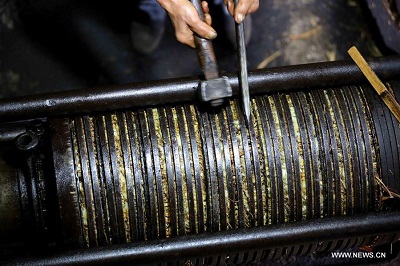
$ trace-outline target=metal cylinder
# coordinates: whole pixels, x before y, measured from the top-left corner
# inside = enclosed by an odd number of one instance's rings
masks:
[[[38,258],[12,260],[4,263],[4,265],[27,266],[39,265],[43,266],[58,265],[62,266],[73,265],[146,265],[163,262],[161,265],[224,265],[241,264],[247,261],[252,261],[263,258],[279,258],[316,252],[325,252],[337,249],[350,249],[360,245],[372,245],[386,241],[392,241],[400,236],[393,234],[400,225],[400,216],[398,212],[381,212],[341,217],[307,220],[292,224],[282,224],[270,226],[236,229],[209,234],[191,235],[173,238],[134,243],[105,246],[83,250],[69,251]],[[317,244],[304,244],[315,242],[315,238],[321,241]],[[209,258],[198,258],[203,254],[207,254]],[[371,237],[375,234],[379,234],[379,237]],[[332,240],[336,238],[341,240]]]
[[[236,98],[223,107],[212,111],[189,104],[169,106],[70,118],[50,120],[53,154],[64,235],[68,244],[82,247],[160,239],[189,234],[220,231],[326,217],[341,216],[380,210],[383,204],[381,195],[386,192],[381,186],[381,180],[392,189],[399,189],[400,180],[399,159],[399,128],[397,122],[370,88],[353,86],[255,96],[251,99],[252,123],[246,128],[240,103]],[[360,245],[370,240],[354,242]]]
[[[197,250],[196,245],[183,248],[194,264],[244,263],[263,259],[388,243],[399,240],[398,213],[390,213],[390,227],[385,227],[383,213],[355,217],[373,220],[367,235],[361,228],[343,237],[348,220],[355,214],[398,209],[395,199],[400,188],[400,127],[388,109],[369,86],[338,86],[363,81],[355,66],[338,62],[273,69],[250,74],[253,96],[251,100],[252,122],[246,127],[240,101],[233,98],[218,110],[194,104],[198,79],[142,83],[115,88],[105,88],[92,94],[88,90],[7,100],[0,102],[2,112],[1,121],[48,115],[48,119],[0,124],[0,183],[6,192],[1,195],[0,252],[10,258],[26,246],[29,255],[78,248],[90,248],[60,255],[62,260],[87,259],[84,263],[96,265],[99,260],[96,254],[101,253],[104,260],[112,256],[112,262],[134,253],[138,259],[159,247],[172,247],[176,250],[199,239],[205,243],[225,236],[236,241],[249,241],[246,250],[238,249],[233,242],[226,243],[230,250],[224,251],[224,244],[208,255],[209,246]],[[375,66],[388,78],[397,77],[399,61],[393,58]],[[318,232],[314,240],[309,240],[313,233],[304,231],[301,237],[296,233],[312,224],[320,228],[341,229],[340,234]],[[253,233],[250,240],[245,234],[248,227],[264,236],[269,245],[263,247]],[[398,80],[386,84],[399,100],[400,93]],[[166,258],[173,252],[173,260],[182,258],[172,249],[152,258]],[[127,243],[125,256],[119,252],[119,243]],[[273,246],[273,237],[281,234],[280,246]],[[237,93],[237,79],[232,74],[233,88]],[[286,233],[285,225],[291,222],[292,230]],[[333,82],[335,88],[326,87]]]
[[[125,84],[95,88],[89,88],[81,90],[64,91],[10,98],[0,99],[0,122],[14,121],[33,118],[65,116],[75,114],[86,114],[126,108],[140,107],[144,108],[157,105],[174,104],[196,101],[198,93],[197,89],[200,81],[198,77],[189,77],[130,84]],[[249,88],[251,94],[262,94],[287,90],[317,88],[353,84],[361,84],[366,82],[365,77],[353,61],[333,61],[290,66],[275,67],[266,69],[260,69],[249,72]],[[397,79],[400,71],[400,55],[387,57],[381,57],[368,59],[368,63],[380,78],[384,80]],[[228,73],[227,76],[232,87],[233,95],[239,95],[240,91],[237,73]]]

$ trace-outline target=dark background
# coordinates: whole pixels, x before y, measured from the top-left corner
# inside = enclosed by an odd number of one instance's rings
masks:
[[[170,21],[166,20],[166,29],[159,47],[151,55],[142,55],[132,52],[129,31],[131,22],[135,17],[134,1],[82,1],[60,0],[56,1],[36,0],[0,0],[0,97],[23,95],[44,92],[74,89],[111,84],[117,84],[148,80],[164,79],[201,74],[195,51],[179,43],[175,39]],[[375,22],[365,1],[345,0],[261,0],[259,11],[252,16],[251,39],[247,49],[249,70],[264,67],[298,64],[312,62],[348,59],[347,50],[355,44],[365,56],[394,53],[383,45]],[[227,39],[221,17],[221,8],[212,6],[213,25],[217,30],[218,36],[214,43],[215,51],[221,72],[237,71],[237,54]]]

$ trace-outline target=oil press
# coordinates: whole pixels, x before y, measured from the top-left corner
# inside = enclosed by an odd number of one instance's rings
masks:
[[[249,73],[252,123],[246,126],[241,105],[238,101],[238,80],[236,74],[227,75],[234,94],[222,107],[212,109],[198,100],[198,78],[184,78],[20,97],[0,100],[0,211],[0,261],[24,265],[82,265],[183,262],[201,265],[234,264],[335,250],[344,250],[362,246],[377,246],[398,241],[400,232],[399,194],[400,188],[400,125],[369,85],[355,64],[345,61],[338,61],[258,70]],[[385,81],[396,97],[400,100],[400,56],[370,59],[370,64],[379,77]]]

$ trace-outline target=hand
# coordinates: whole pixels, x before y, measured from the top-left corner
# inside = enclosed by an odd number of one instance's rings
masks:
[[[236,22],[240,24],[244,19],[246,15],[250,14],[256,11],[259,7],[259,0],[238,0],[238,4],[235,9],[234,0],[224,0],[224,1],[227,6],[229,12],[234,18]]]
[[[189,46],[195,48],[194,38],[194,34],[207,39],[212,39],[216,38],[217,34],[215,30],[211,26],[211,17],[209,13],[208,5],[206,1],[202,1],[202,7],[206,21],[202,21],[192,3],[188,0],[157,0],[160,5],[166,10],[172,22],[175,32],[176,39],[180,42]]]

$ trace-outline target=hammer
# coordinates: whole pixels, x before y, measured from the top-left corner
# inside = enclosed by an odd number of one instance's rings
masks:
[[[216,107],[222,104],[224,100],[222,99],[232,96],[232,89],[228,79],[226,76],[220,77],[217,63],[212,43],[211,41],[196,35],[195,34],[194,38],[197,54],[201,69],[204,75],[205,80],[200,82],[199,87],[199,91],[201,100],[205,102],[209,102],[211,106]],[[200,18],[205,21],[204,13],[201,6],[201,0],[191,0],[198,13]]]

